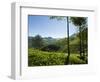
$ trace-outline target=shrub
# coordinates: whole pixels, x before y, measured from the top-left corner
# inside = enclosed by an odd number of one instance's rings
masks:
[[[71,55],[69,59],[70,63],[73,64],[85,64],[85,61],[84,61],[80,59],[75,55]]]
[[[49,44],[51,45],[44,46],[41,50],[46,51],[58,51],[60,48],[61,47],[53,44]]]
[[[87,64],[88,62],[88,56],[84,55],[82,56],[78,56],[78,58],[86,62]]]
[[[57,65],[64,65],[66,61],[67,57],[68,56],[64,54],[66,53],[51,52],[43,51],[31,48],[28,50],[28,66],[44,66]],[[84,61],[76,56],[80,56],[76,54],[71,54],[69,60],[70,63],[68,64],[86,64],[86,61]]]
[[[64,65],[65,60],[65,56],[64,53],[48,52],[46,52],[38,50],[33,49],[29,49],[28,60],[28,65],[31,66],[43,66],[56,65]]]

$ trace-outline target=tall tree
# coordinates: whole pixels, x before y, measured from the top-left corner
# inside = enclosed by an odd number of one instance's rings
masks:
[[[69,64],[70,51],[69,40],[69,17],[67,16],[68,17],[62,16],[50,16],[50,20],[51,19],[64,20],[66,20],[67,24],[67,44],[68,52],[67,50],[68,54],[65,64]]]
[[[80,45],[80,55],[81,57],[83,52],[83,56],[85,54],[84,45],[84,36],[85,38],[84,33],[82,33],[87,26],[87,18],[85,17],[70,17],[70,19],[74,25],[78,27],[79,31]]]
[[[69,39],[69,17],[67,15],[66,19],[67,17],[67,36],[68,42],[67,40],[68,50],[68,54],[66,64],[70,64],[69,63],[70,52]]]

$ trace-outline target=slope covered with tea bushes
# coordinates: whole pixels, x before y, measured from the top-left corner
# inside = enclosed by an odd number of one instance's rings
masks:
[[[28,53],[28,65],[31,66],[44,66],[57,65],[64,65],[66,61],[67,57],[67,54],[58,52],[48,52],[35,49],[31,48],[29,48]],[[79,58],[77,57],[80,55],[76,54],[71,54],[70,59],[70,64],[84,64],[87,63]]]

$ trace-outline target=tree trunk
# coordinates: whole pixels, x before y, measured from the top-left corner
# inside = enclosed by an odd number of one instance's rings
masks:
[[[83,56],[85,56],[85,51],[84,40],[84,36],[85,38],[84,33],[84,29],[82,32],[82,48]]]
[[[69,19],[67,15],[67,44],[68,48],[67,46],[68,50],[68,55],[66,60],[66,64],[69,64],[70,50],[69,43]]]
[[[79,48],[80,52],[80,58],[82,55],[82,45],[81,34],[81,25],[79,28],[79,33],[80,45],[80,50]]]
[[[86,55],[88,56],[88,33],[87,33],[87,35],[86,35]],[[87,31],[88,32],[88,31]]]

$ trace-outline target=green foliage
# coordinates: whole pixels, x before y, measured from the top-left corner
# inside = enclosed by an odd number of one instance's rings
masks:
[[[31,66],[42,66],[55,65],[63,65],[65,60],[65,56],[64,53],[48,52],[46,52],[34,49],[30,48],[32,49],[29,49],[28,53],[29,51],[28,58],[28,65]]]
[[[66,61],[67,57],[68,56],[64,54],[66,53],[51,52],[48,52],[35,49],[31,48],[28,50],[28,66],[44,66],[57,65],[64,65]],[[69,61],[70,59],[70,64],[85,64],[86,62],[77,57],[77,55],[76,54],[72,54],[71,56],[70,54],[70,58]]]
[[[70,56],[69,60],[71,64],[85,64],[87,63],[76,56],[78,55],[73,54],[75,55],[70,55]]]
[[[45,51],[58,51],[60,48],[60,46],[54,44],[50,44],[50,45],[45,46],[40,50]]]
[[[85,55],[77,57],[79,58],[87,63],[88,61],[88,57]]]
[[[70,19],[75,26],[79,26],[86,25],[87,21],[87,18],[85,17],[70,17]]]
[[[71,22],[76,26],[77,26],[77,27],[79,31],[79,33],[77,33],[80,40],[79,44],[80,43],[79,47],[80,46],[79,50],[80,52],[80,56],[82,56],[82,54],[85,55],[85,53],[88,53],[84,51],[87,50],[87,36],[88,38],[87,34],[88,36],[87,28],[88,30],[87,25],[88,27],[87,23],[88,19],[87,21],[87,17],[70,17]]]
[[[50,19],[54,19],[61,20],[65,20],[67,18],[64,16],[50,16]]]

